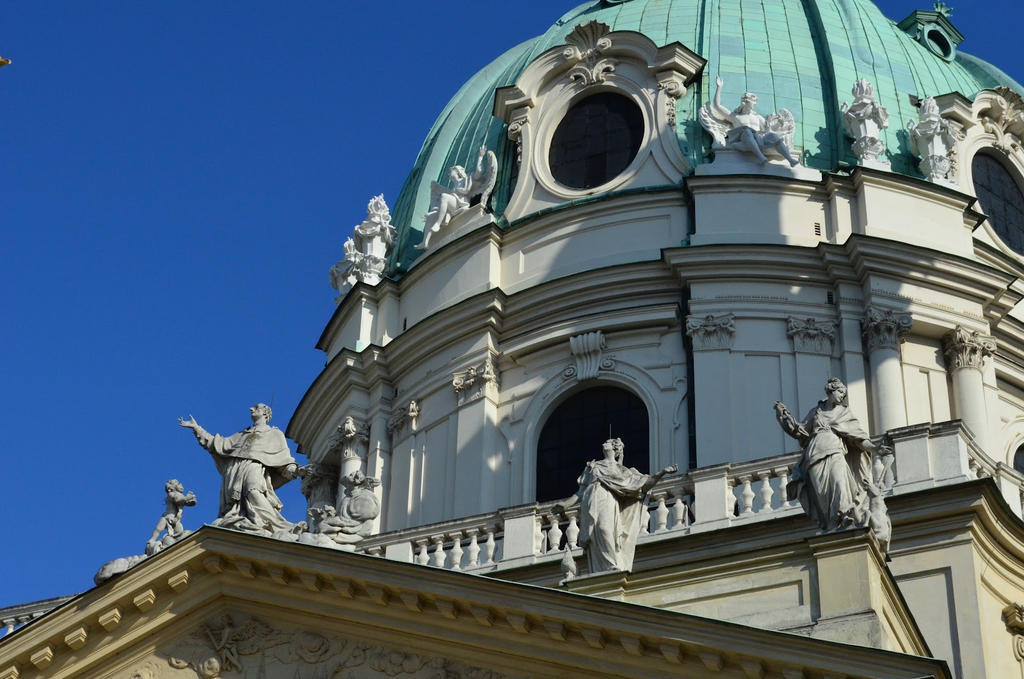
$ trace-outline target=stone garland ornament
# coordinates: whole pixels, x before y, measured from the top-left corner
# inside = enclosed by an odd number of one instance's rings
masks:
[[[123,573],[148,557],[156,554],[191,534],[191,530],[184,529],[181,520],[184,507],[197,505],[197,499],[193,492],[185,493],[182,485],[177,479],[171,479],[165,485],[165,509],[146,545],[144,554],[119,558],[104,564],[94,576],[94,583],[99,585],[113,577]]]
[[[891,526],[884,498],[884,479],[893,462],[893,450],[890,446],[875,444],[849,408],[846,385],[837,378],[830,378],[825,385],[826,398],[811,409],[802,421],[797,421],[783,403],[776,401],[774,407],[777,420],[784,432],[798,441],[803,449],[802,456],[794,466],[787,487],[787,500],[798,500],[808,517],[827,532],[867,526],[878,542],[883,554],[888,554]],[[875,466],[872,456],[881,457],[881,464]]]
[[[633,565],[636,543],[640,529],[640,520],[648,492],[664,476],[679,471],[675,464],[651,475],[645,474],[623,464],[624,445],[621,439],[609,439],[602,445],[603,459],[589,461],[578,480],[579,490],[575,494],[553,506],[553,511],[563,513],[566,508],[579,505],[579,531],[578,543],[587,553],[590,574],[610,571],[630,571]]]
[[[468,209],[475,198],[486,210],[497,179],[497,160],[493,151],[488,150],[486,146],[481,146],[478,152],[476,168],[471,176],[462,165],[456,165],[449,169],[450,186],[446,187],[435,181],[431,183],[431,192],[428,212],[424,217],[424,234],[422,242],[413,248],[427,250],[432,235],[438,232],[449,224],[451,220]]]
[[[716,76],[716,90],[713,100],[703,104],[698,116],[701,125],[713,138],[712,149],[732,149],[754,155],[762,166],[768,163],[770,158],[781,157],[794,167],[800,162],[791,153],[794,143],[795,119],[787,109],[781,109],[765,118],[754,111],[758,96],[749,92],[743,94],[740,105],[731,111],[721,105],[720,99],[723,80]]]
[[[931,96],[920,101],[918,112],[919,122],[908,121],[906,126],[909,134],[910,151],[919,159],[919,169],[929,181],[940,183],[947,181],[953,166],[953,158],[957,141],[957,134],[950,122],[942,118],[937,104]]]
[[[116,679],[230,679],[246,677],[319,677],[384,679],[398,677],[413,679],[501,679],[503,675],[446,658],[420,655],[398,647],[386,647],[303,629],[283,630],[255,617],[226,613],[204,623],[183,638],[169,643],[158,651],[159,656],[166,659],[162,665],[150,659],[120,675]]]
[[[865,79],[858,79],[851,90],[855,100],[851,105],[844,102],[841,108],[843,123],[847,134],[854,139],[852,150],[861,165],[864,166],[888,169],[889,163],[886,159],[878,160],[885,153],[885,145],[881,138],[881,131],[888,127],[888,111],[875,100],[873,85]]]
[[[378,195],[370,200],[367,207],[367,217],[362,223],[354,227],[353,235],[344,242],[344,259],[331,267],[329,274],[331,286],[338,290],[339,294],[335,299],[336,304],[340,304],[349,290],[359,281],[373,286],[380,282],[385,270],[387,259],[393,248],[397,231],[390,221],[391,216],[383,195]]]

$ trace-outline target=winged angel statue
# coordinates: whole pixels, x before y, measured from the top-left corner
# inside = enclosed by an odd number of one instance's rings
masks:
[[[428,248],[431,236],[449,223],[451,219],[466,210],[474,199],[479,195],[479,203],[486,207],[496,182],[497,172],[497,162],[495,154],[485,146],[481,146],[478,153],[476,168],[471,176],[460,164],[449,169],[450,186],[446,187],[436,181],[431,183],[431,194],[428,212],[425,216],[424,236],[422,243],[413,247],[423,250]]]
[[[743,95],[739,107],[731,111],[721,105],[720,99],[723,80],[716,76],[716,90],[713,101],[706,102],[699,112],[699,122],[714,138],[713,149],[729,148],[755,154],[763,166],[769,161],[768,154],[780,156],[795,167],[798,163],[791,153],[795,123],[793,115],[785,108],[764,118],[754,111],[757,101],[757,96],[749,92]]]

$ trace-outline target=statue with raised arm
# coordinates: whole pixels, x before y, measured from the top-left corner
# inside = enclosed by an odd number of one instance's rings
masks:
[[[891,447],[875,444],[848,406],[847,387],[838,378],[830,378],[825,385],[826,398],[817,404],[802,421],[797,421],[782,402],[775,402],[776,417],[783,430],[803,446],[803,454],[793,469],[787,489],[788,499],[798,499],[806,514],[824,530],[833,531],[847,528],[869,526],[887,550],[888,537],[883,526],[887,518],[879,480],[873,477],[872,455],[892,455]]]
[[[431,193],[428,211],[425,218],[423,242],[413,247],[417,249],[427,249],[432,234],[437,233],[450,222],[452,218],[468,209],[475,198],[479,197],[479,203],[486,209],[496,181],[497,173],[497,160],[493,151],[488,150],[486,146],[480,146],[478,153],[476,168],[471,176],[462,165],[456,165],[449,169],[450,186],[446,187],[436,181],[431,183]]]
[[[734,149],[755,155],[762,166],[769,162],[769,155],[778,156],[785,159],[791,166],[796,166],[798,161],[792,154],[795,121],[788,109],[781,109],[765,118],[754,111],[758,96],[749,92],[743,94],[739,107],[731,111],[722,105],[720,99],[723,80],[716,76],[716,90],[713,100],[704,104],[698,114],[700,124],[713,136],[713,149]]]
[[[185,495],[183,485],[177,480],[172,478],[165,485],[166,496],[164,513],[159,520],[145,548],[146,555],[153,555],[191,533],[192,531],[184,529],[181,523],[182,514],[184,506],[194,506],[197,502],[195,495],[190,491]],[[160,535],[165,530],[166,534],[161,539]]]
[[[649,490],[664,476],[678,471],[677,466],[672,465],[652,475],[645,474],[623,464],[624,443],[618,438],[608,440],[602,445],[603,459],[589,461],[578,480],[579,488],[578,492],[555,506],[555,512],[579,504],[579,544],[587,554],[590,574],[614,570],[628,571],[632,568],[645,498]]]
[[[179,418],[179,425],[192,429],[200,445],[210,453],[222,477],[218,518],[211,524],[239,530],[269,534],[277,532],[296,532],[302,530],[303,524],[293,524],[285,519],[280,511],[283,506],[274,490],[302,473],[289,451],[285,437],[281,430],[268,425],[272,412],[268,405],[260,403],[249,408],[253,425],[229,437],[209,433],[190,416],[188,420]]]

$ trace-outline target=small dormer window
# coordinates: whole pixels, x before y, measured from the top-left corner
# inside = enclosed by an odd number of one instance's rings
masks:
[[[930,51],[944,60],[951,61],[955,56],[957,46],[963,41],[964,37],[956,28],[949,19],[952,9],[941,2],[936,2],[933,11],[919,10],[914,12],[898,24],[899,28],[910,35]]]
[[[556,128],[550,145],[549,165],[552,176],[562,185],[575,189],[591,189],[607,183],[622,173],[637,156],[644,134],[644,123],[642,111],[633,100],[625,96],[609,92],[601,92],[582,99],[571,106]]]
[[[996,157],[985,153],[977,153],[972,160],[972,175],[975,192],[981,209],[986,216],[991,227],[1008,248],[1024,256],[1024,197],[1014,177]]]

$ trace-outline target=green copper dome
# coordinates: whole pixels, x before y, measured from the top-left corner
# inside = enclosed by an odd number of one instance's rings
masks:
[[[501,167],[492,205],[499,216],[508,200],[515,159],[514,146],[507,140],[505,124],[492,115],[495,89],[513,84],[524,68],[544,51],[562,44],[574,25],[594,20],[608,24],[614,30],[640,31],[660,46],[677,40],[707,60],[707,66],[677,105],[677,131],[680,147],[693,165],[699,164],[709,149],[710,139],[697,122],[697,110],[711,95],[716,74],[724,79],[723,102],[731,106],[746,90],[758,95],[758,111],[764,114],[786,107],[796,119],[795,146],[802,151],[805,165],[827,171],[855,161],[841,124],[841,103],[852,100],[851,87],[862,77],[873,83],[877,99],[890,112],[890,127],[884,131],[887,153],[894,172],[920,176],[908,151],[904,124],[918,118],[910,96],[922,97],[957,92],[971,99],[981,90],[1004,84],[1022,92],[1020,86],[994,66],[956,50],[945,59],[887,17],[869,0],[606,0],[582,4],[562,17],[542,35],[514,47],[473,76],[454,96],[432,127],[392,212],[400,233],[395,252],[395,274],[400,276],[421,252],[411,247],[421,240],[431,180],[445,181],[449,166],[471,164],[481,143],[495,150]]]

